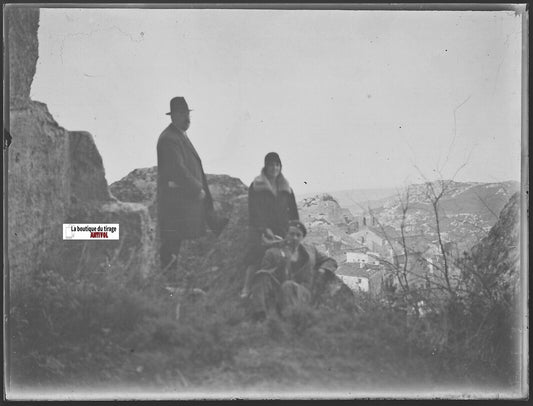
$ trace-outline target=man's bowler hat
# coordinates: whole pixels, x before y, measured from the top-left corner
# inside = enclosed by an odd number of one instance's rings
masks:
[[[170,112],[169,112],[165,114],[170,115],[173,113],[180,112],[180,113],[192,111],[188,106],[186,101],[184,97],[175,97],[171,99],[170,104]]]

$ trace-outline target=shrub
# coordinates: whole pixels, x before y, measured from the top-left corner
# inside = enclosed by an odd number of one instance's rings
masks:
[[[285,318],[289,324],[292,332],[297,335],[301,335],[313,325],[317,322],[317,316],[314,310],[310,306],[304,305],[296,305],[288,308],[285,312]]]
[[[13,381],[28,382],[79,382],[80,376],[98,374],[105,378],[105,369],[118,369],[123,352],[123,346],[126,337],[134,332],[144,318],[150,317],[157,313],[157,301],[137,289],[128,288],[125,275],[111,273],[91,272],[68,275],[65,271],[42,270],[20,280],[11,288],[9,320],[11,364]]]

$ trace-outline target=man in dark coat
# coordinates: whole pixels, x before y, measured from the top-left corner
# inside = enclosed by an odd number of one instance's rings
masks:
[[[158,171],[157,185],[158,219],[161,239],[160,260],[162,269],[171,268],[174,272],[170,273],[170,282],[174,282],[177,275],[177,259],[182,241],[186,239],[194,239],[205,235],[207,225],[218,235],[227,222],[227,219],[218,218],[214,212],[213,203],[200,157],[188,137],[186,132],[190,125],[190,111],[184,97],[174,97],[170,103],[171,124],[161,133],[157,145]]]
[[[313,245],[302,243],[307,231],[304,225],[299,220],[291,220],[285,240],[277,246],[267,250],[262,261],[261,269],[256,272],[253,278],[251,298],[252,312],[255,318],[259,319],[269,315],[282,314],[292,306],[310,305],[317,304],[328,283],[334,280],[334,274],[337,268],[337,264],[335,260],[320,252]]]

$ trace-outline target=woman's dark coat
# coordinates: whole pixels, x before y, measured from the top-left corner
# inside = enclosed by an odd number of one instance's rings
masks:
[[[194,147],[184,133],[171,124],[160,135],[157,146],[158,166],[157,193],[158,197],[158,217],[160,229],[177,232],[177,237],[183,239],[191,239],[199,237],[205,234],[206,230],[207,213],[214,207],[207,183],[201,160]],[[202,188],[207,194],[203,201],[199,198]],[[173,181],[178,187],[173,189],[168,186],[168,181]]]
[[[276,180],[278,191],[276,196],[270,183],[263,173],[252,182],[249,188],[248,198],[249,212],[249,223],[252,228],[262,233],[268,228],[275,234],[284,237],[288,230],[288,223],[290,220],[299,219],[295,196],[288,182],[281,173]]]
[[[263,171],[259,176],[255,178],[249,188],[248,193],[249,223],[249,244],[245,259],[246,264],[254,264],[258,267],[265,252],[265,247],[263,247],[261,237],[265,230],[269,229],[276,235],[284,238],[288,230],[288,224],[290,220],[299,219],[297,207],[294,194],[288,182],[281,173],[276,179],[278,191],[276,196],[271,185]]]

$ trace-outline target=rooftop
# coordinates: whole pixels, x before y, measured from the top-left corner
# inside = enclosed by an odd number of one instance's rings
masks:
[[[360,268],[358,263],[342,263],[337,269],[336,275],[347,276],[358,277],[371,278],[380,272],[379,268],[365,266],[364,268]]]

